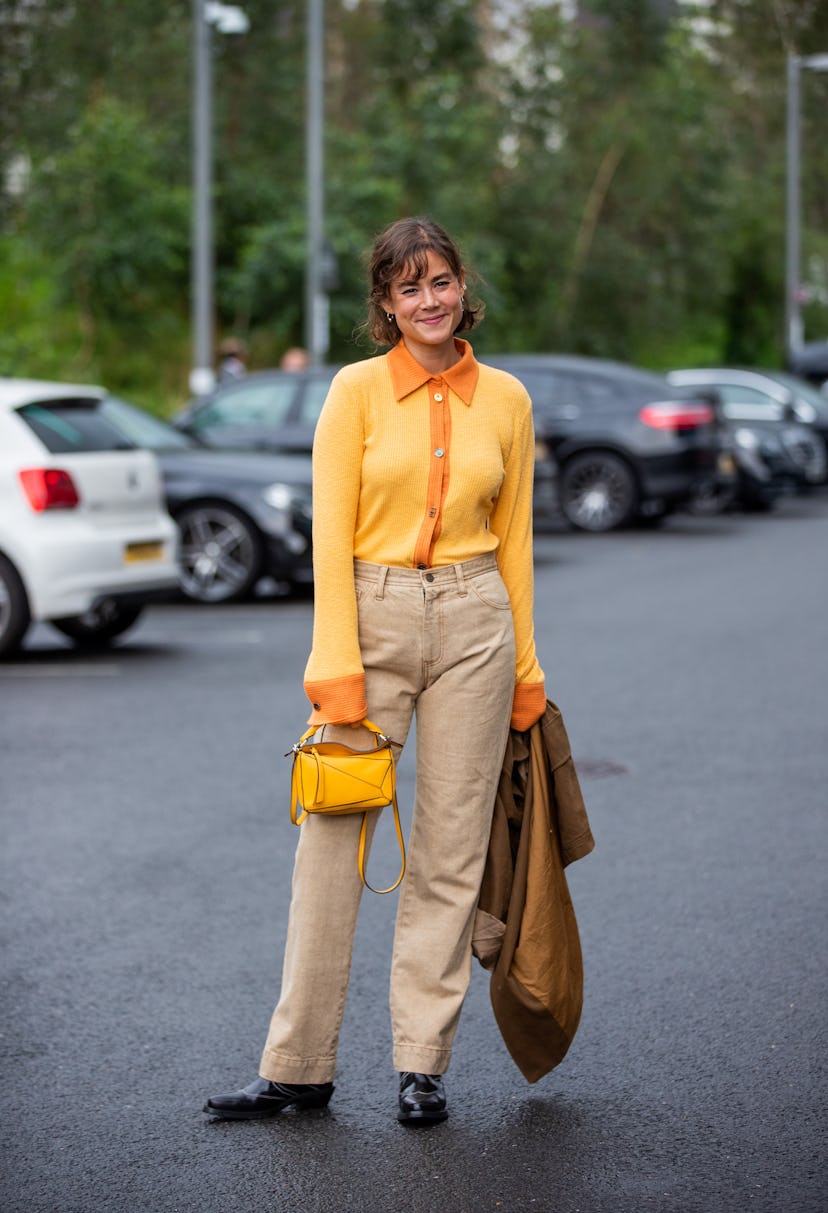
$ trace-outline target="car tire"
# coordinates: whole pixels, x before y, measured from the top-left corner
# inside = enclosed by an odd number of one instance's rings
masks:
[[[30,622],[30,613],[28,601],[24,586],[16,570],[9,560],[0,555],[0,659],[13,655],[19,648]]]
[[[181,533],[180,559],[180,588],[185,597],[198,603],[213,604],[237,602],[247,597],[260,577],[263,563],[263,547],[261,539],[252,522],[239,511],[226,504],[206,502],[181,509],[175,517]]]
[[[81,615],[51,620],[52,625],[64,635],[73,640],[77,647],[92,651],[109,647],[112,641],[132,627],[142,613],[143,606],[123,606],[112,600],[105,600],[100,605]]]
[[[638,487],[634,471],[624,459],[608,451],[596,450],[573,455],[562,467],[560,479],[560,503],[562,512],[569,523],[577,529],[594,532],[604,532],[616,529],[629,523],[635,515],[638,507]]]

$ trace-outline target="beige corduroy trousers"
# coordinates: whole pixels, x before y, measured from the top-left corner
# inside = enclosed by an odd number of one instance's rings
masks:
[[[495,797],[508,734],[515,677],[514,631],[509,599],[492,553],[456,565],[424,570],[402,569],[355,561],[360,646],[365,670],[369,718],[393,739],[404,743],[416,712],[416,789],[405,877],[400,890],[392,957],[390,1003],[395,1070],[444,1074],[470,977],[471,933],[486,856]],[[361,814],[329,817],[311,815],[302,825],[296,853],[281,991],[261,1060],[260,1075],[273,1081],[322,1083],[333,1080],[362,884],[356,867]],[[341,727],[326,729],[326,739],[361,745],[366,733]],[[369,814],[369,841],[380,813]]]

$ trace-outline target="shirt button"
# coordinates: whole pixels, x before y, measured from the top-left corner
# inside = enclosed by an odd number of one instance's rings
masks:
[[[437,392],[438,393],[435,393],[433,398],[437,402],[442,402],[443,400],[443,396],[441,393]]]
[[[425,570],[427,566],[421,563],[417,565],[418,570]]]
[[[320,710],[320,705],[317,701],[313,703],[313,708],[316,710]]]
[[[437,512],[436,508],[433,507],[429,509],[429,517],[435,517]]]
[[[439,447],[433,452],[437,458],[442,458],[445,453],[444,449]]]

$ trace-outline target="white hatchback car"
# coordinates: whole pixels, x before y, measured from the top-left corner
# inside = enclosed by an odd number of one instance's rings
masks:
[[[165,510],[159,469],[153,454],[133,447],[99,412],[103,389],[28,380],[0,379],[0,658],[17,650],[31,620],[48,621],[82,647],[102,647],[133,624],[147,602],[170,596],[178,585],[177,528]]]

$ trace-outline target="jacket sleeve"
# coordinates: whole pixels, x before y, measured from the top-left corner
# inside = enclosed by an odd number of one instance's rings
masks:
[[[497,555],[500,571],[509,594],[514,621],[516,650],[516,671],[511,728],[526,730],[543,715],[546,705],[544,675],[537,659],[534,636],[533,609],[534,600],[533,565],[532,503],[535,442],[530,399],[521,387],[523,397],[518,411],[513,440],[506,458],[504,479],[490,519],[490,527],[499,540]]]
[[[312,706],[308,724],[347,723],[361,720],[367,713],[364,672],[358,642],[358,622],[354,583],[354,537],[359,501],[363,447],[363,425],[360,389],[345,370],[335,376],[318,422],[313,446],[313,531],[314,615],[312,650],[305,669],[304,688]]]

